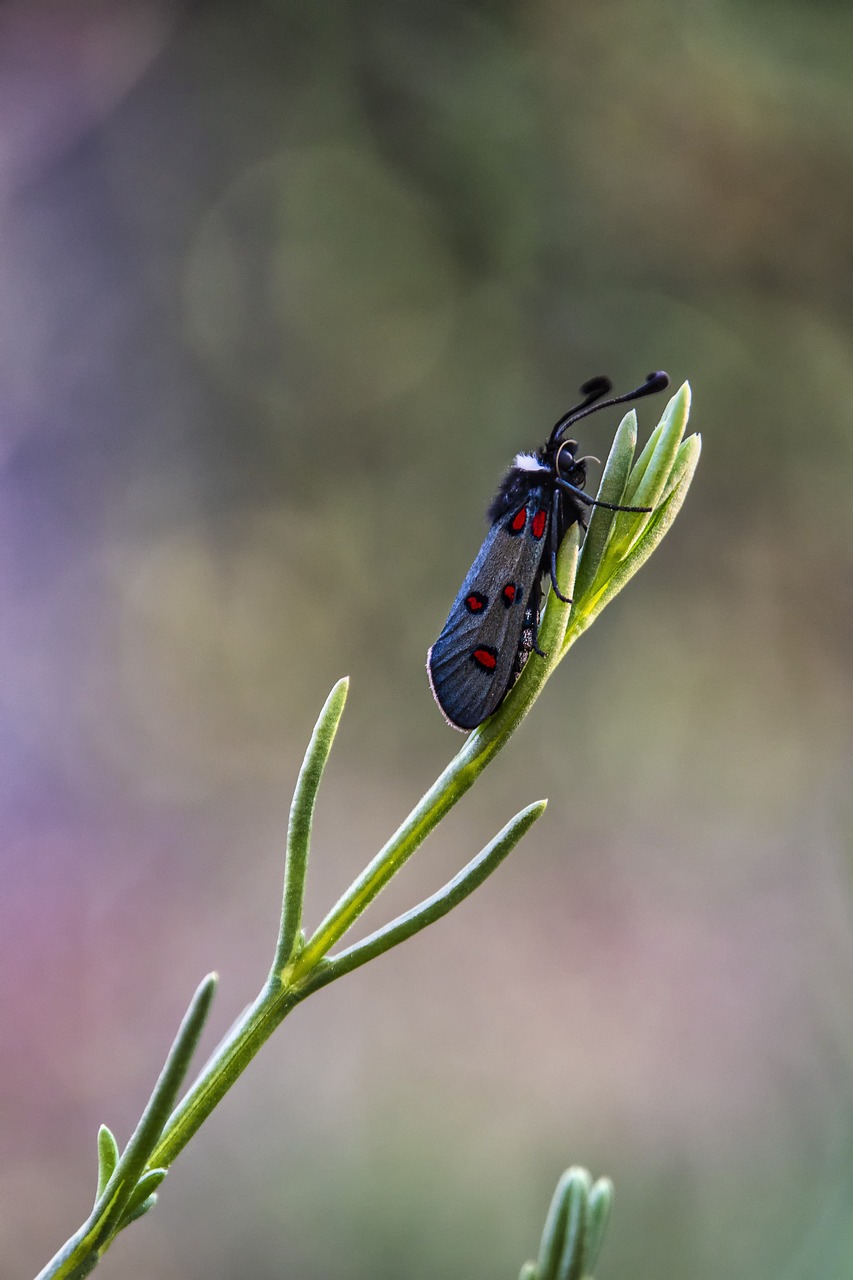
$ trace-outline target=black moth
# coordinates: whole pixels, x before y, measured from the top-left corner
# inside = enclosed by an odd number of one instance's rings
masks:
[[[587,458],[576,458],[577,442],[564,437],[568,428],[588,414],[666,389],[669,379],[665,372],[654,372],[637,390],[604,400],[613,387],[606,377],[596,377],[579,388],[585,399],[557,421],[546,443],[534,454],[517,454],[486,514],[492,525],[472,566],[464,580],[441,633],[428,653],[427,668],[433,694],[448,723],[464,732],[475,728],[496,710],[519,675],[531,652],[541,653],[536,643],[544,575],[548,575],[553,590],[565,601],[556,578],[557,551],[567,530],[576,522],[586,529],[585,508],[600,505],[620,511],[646,511],[650,508],[622,507],[596,501],[584,492]]]

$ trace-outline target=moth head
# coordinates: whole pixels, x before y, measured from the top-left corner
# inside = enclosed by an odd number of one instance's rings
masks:
[[[555,469],[558,477],[579,488],[583,489],[586,481],[586,464],[589,459],[587,457],[577,458],[576,454],[578,447],[577,441],[567,440],[562,443],[558,449],[555,461]]]

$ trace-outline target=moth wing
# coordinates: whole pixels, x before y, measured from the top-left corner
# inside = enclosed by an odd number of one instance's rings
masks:
[[[492,525],[474,562],[459,591],[441,633],[428,653],[427,668],[433,695],[449,724],[464,731],[474,728],[495,711],[513,683],[516,674],[515,665],[523,629],[526,607],[540,574],[547,537],[535,539],[530,530],[531,513],[542,504],[529,504],[526,528],[519,534],[509,533],[505,518]],[[471,612],[465,601],[480,597],[486,601],[481,611]],[[514,601],[508,605],[503,593],[507,587],[515,587]],[[495,664],[489,667],[474,657],[476,652]]]

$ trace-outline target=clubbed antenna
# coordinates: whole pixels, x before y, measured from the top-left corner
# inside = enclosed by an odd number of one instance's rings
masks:
[[[627,393],[605,400],[600,399],[612,390],[612,384],[608,378],[602,376],[591,379],[581,386],[580,391],[585,394],[585,399],[562,417],[555,425],[549,439],[549,446],[556,446],[566,428],[583,418],[596,411],[619,404],[626,403],[663,390],[669,385],[669,378],[666,372],[658,371],[649,374],[641,386]]]

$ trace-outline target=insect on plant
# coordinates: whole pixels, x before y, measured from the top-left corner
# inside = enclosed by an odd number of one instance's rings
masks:
[[[669,384],[666,372],[652,372],[638,389],[606,400],[613,387],[608,377],[594,377],[579,388],[584,399],[558,420],[545,444],[534,453],[517,454],[486,514],[491,526],[453,604],[442,631],[428,653],[427,669],[434,698],[449,724],[463,732],[475,728],[497,709],[533,652],[545,657],[537,643],[542,586],[546,574],[557,597],[569,604],[557,581],[557,552],[568,529],[576,522],[586,531],[586,507],[603,506],[613,511],[648,512],[652,509],[601,502],[584,493],[588,457],[577,457],[578,442],[566,438],[567,431],[588,414],[664,390]]]
[[[586,460],[567,436],[570,427],[591,412],[664,389],[668,375],[656,372],[637,390],[610,400],[611,382],[601,377],[584,384],[582,402],[559,420],[538,453],[517,455],[489,509],[490,529],[428,659],[431,686],[446,717],[459,729],[474,728],[495,711],[529,658],[527,687],[482,734],[474,734],[307,938],[304,929],[304,892],[317,794],[344,707],[349,681],[338,680],[320,714],[298,777],[288,825],[281,919],[271,967],[255,1000],[231,1028],[189,1089],[180,1097],[213,998],[217,975],[208,975],[196,992],[136,1127],[123,1150],[105,1125],[99,1130],[97,1198],[87,1218],[41,1271],[38,1280],[70,1280],[89,1275],[118,1233],[153,1207],[159,1188],[175,1160],[282,1021],[310,995],[415,936],[454,909],[493,873],[544,811],[545,801],[526,806],[444,887],[358,942],[343,943],[355,923],[503,748],[557,662],[656,549],[678,515],[698,464],[702,442],[696,434],[683,438],[690,407],[690,387],[683,383],[635,462],[636,423],[627,418],[619,428],[604,471],[602,501],[585,494]],[[610,1197],[609,1184],[575,1168],[563,1176],[549,1214],[537,1262],[524,1265],[520,1280],[589,1274],[597,1256]],[[647,520],[594,519],[581,559],[573,525],[585,528],[588,507],[615,511],[655,511]],[[546,580],[565,603],[547,611],[539,628],[539,607]],[[570,609],[566,594],[578,583],[576,608]],[[529,657],[542,649],[549,649],[547,662]]]

